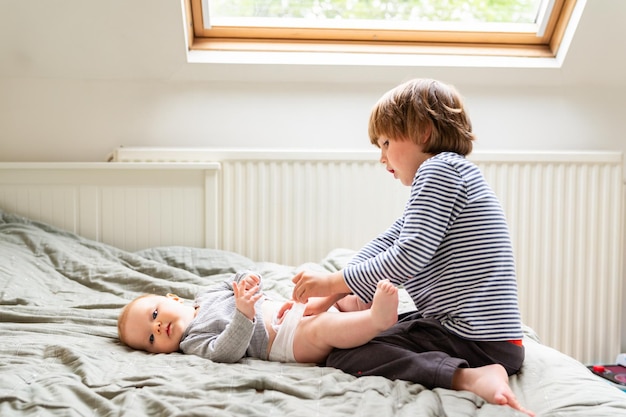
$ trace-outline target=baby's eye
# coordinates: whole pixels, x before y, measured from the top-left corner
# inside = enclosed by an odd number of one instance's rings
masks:
[[[149,338],[149,343],[152,345],[154,342],[154,336],[152,333]]]
[[[154,310],[152,314],[152,318],[153,320],[157,318],[158,313],[157,310]]]
[[[384,141],[383,143],[383,147],[388,147],[389,143],[388,139],[387,141]]]

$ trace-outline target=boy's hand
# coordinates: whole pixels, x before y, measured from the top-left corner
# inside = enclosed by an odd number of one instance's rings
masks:
[[[296,284],[292,293],[292,299],[298,302],[306,303],[310,297],[323,297],[343,293],[349,293],[352,291],[347,286],[344,280],[342,271],[331,273],[323,273],[302,271],[291,280]]]
[[[260,292],[258,284],[249,288],[247,288],[246,278],[238,283],[234,282],[232,283],[236,306],[239,311],[246,316],[249,320],[253,320],[255,316],[255,304],[262,296],[262,292]]]

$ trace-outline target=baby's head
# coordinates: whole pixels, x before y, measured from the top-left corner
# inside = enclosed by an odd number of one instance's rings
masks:
[[[155,353],[169,353],[178,351],[180,342],[185,331],[195,315],[195,307],[184,305],[178,297],[172,294],[165,296],[160,296],[152,294],[146,294],[135,299],[125,306],[118,319],[118,332],[120,341],[132,348]]]

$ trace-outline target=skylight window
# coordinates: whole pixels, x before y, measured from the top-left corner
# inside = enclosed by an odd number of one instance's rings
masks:
[[[478,55],[554,56],[558,47],[576,0],[299,0],[189,0],[193,31],[191,49],[301,51],[421,53],[427,50],[431,53],[458,53]]]

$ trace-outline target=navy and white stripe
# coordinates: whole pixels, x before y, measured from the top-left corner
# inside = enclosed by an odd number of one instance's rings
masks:
[[[365,301],[371,301],[378,281],[387,278],[397,285],[403,285],[411,296],[418,310],[424,317],[437,319],[452,333],[471,340],[509,340],[522,338],[521,322],[518,304],[514,258],[507,223],[499,201],[485,180],[477,166],[458,154],[441,153],[424,162],[419,169],[412,184],[411,195],[403,214],[388,230],[364,246],[344,270],[344,277],[351,290]]]

